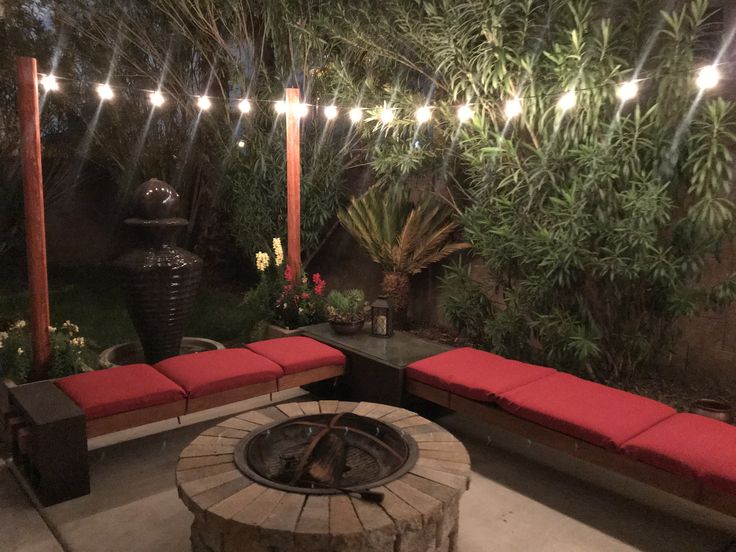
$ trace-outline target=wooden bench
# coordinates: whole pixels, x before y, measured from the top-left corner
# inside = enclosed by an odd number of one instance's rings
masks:
[[[514,361],[475,349],[463,348],[419,361],[407,367],[406,392],[471,418],[494,426],[722,513],[736,517],[736,427],[694,414],[680,414],[661,403],[545,368]]]
[[[77,418],[84,413],[84,425],[75,425],[82,434],[69,442],[77,442],[103,435],[218,407],[343,375],[345,371],[345,356],[340,351],[311,339],[297,336],[252,343],[242,348],[218,350],[173,357],[153,365],[141,364],[121,366],[64,377],[43,387],[48,395],[48,385],[61,392],[66,413],[72,411]],[[51,493],[31,477],[40,461],[48,461],[31,451],[19,456],[18,465],[27,465],[26,476],[47,505],[89,493],[89,482],[86,470],[67,485],[63,492]],[[13,435],[31,434],[30,443],[40,435],[39,424],[24,413],[29,411],[24,402],[41,400],[33,393],[23,393],[25,389],[38,384],[28,384],[14,389],[20,399],[13,405],[19,425]]]

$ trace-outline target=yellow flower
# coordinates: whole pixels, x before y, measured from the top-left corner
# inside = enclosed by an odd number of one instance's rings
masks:
[[[276,266],[281,266],[283,262],[284,258],[284,254],[282,244],[280,238],[273,238],[272,244],[274,253],[275,261]]]
[[[259,272],[264,272],[268,267],[270,263],[270,258],[268,254],[269,253],[261,252],[260,251],[256,253],[256,267]]]

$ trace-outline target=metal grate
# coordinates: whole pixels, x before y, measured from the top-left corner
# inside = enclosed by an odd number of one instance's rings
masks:
[[[387,423],[350,413],[307,415],[265,426],[253,432],[236,447],[235,460],[239,468],[249,477],[265,485],[285,490],[314,494],[332,494],[344,492],[360,492],[383,484],[400,477],[414,466],[417,455],[417,444],[401,430]]]

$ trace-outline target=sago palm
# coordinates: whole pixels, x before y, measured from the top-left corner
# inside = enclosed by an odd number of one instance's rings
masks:
[[[407,189],[397,185],[387,186],[375,185],[362,195],[353,199],[347,209],[337,214],[343,226],[361,245],[375,262],[381,266],[384,272],[382,287],[383,293],[391,298],[396,312],[396,320],[399,327],[405,323],[410,289],[409,276],[420,272],[428,266],[459,250],[467,248],[470,244],[453,241],[453,234],[458,229],[451,208],[427,194],[419,202],[412,202]]]

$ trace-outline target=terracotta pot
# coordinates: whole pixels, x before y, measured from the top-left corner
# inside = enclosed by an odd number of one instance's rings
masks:
[[[300,328],[290,329],[271,324],[267,326],[266,335],[266,339],[271,339],[299,335],[303,332]]]
[[[733,423],[734,419],[733,410],[730,404],[721,401],[710,399],[700,399],[693,402],[690,407],[690,412],[696,414],[708,417],[727,423]]]
[[[364,320],[360,320],[355,322],[347,322],[329,321],[329,323],[334,332],[341,335],[349,335],[354,334],[360,332],[364,325]]]

